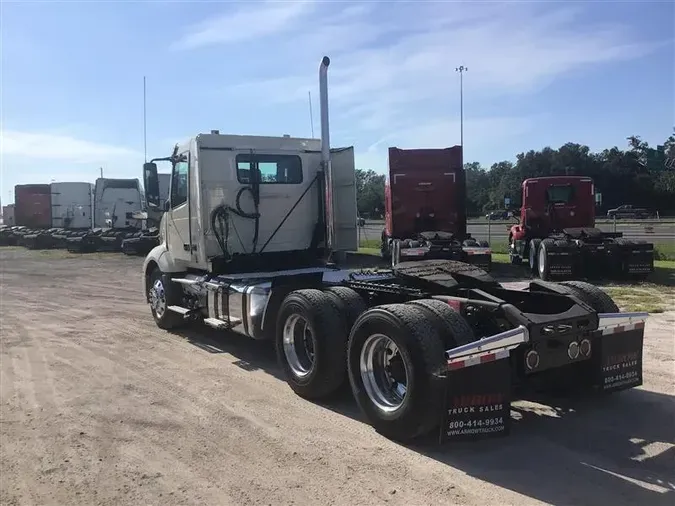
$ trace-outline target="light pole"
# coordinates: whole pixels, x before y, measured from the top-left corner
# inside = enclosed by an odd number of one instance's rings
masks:
[[[468,67],[461,65],[455,69],[460,75],[460,142],[462,149],[462,164],[463,162],[463,72],[468,71]]]

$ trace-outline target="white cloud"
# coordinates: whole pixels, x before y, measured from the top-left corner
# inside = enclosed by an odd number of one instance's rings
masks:
[[[312,10],[314,0],[298,0],[300,1],[275,2],[267,1],[252,7],[248,6],[219,16],[188,28],[187,33],[174,44],[173,49],[193,49],[205,46],[222,43],[232,43],[261,38],[270,35],[287,31],[293,28],[293,22],[298,20]]]
[[[83,140],[60,134],[26,132],[3,130],[0,135],[0,155],[19,159],[48,160],[78,164],[90,164],[107,163],[113,160],[122,158],[127,159],[143,156],[135,151],[127,148]]]
[[[307,91],[311,90],[318,116],[317,64],[323,53],[331,56],[332,63],[329,75],[332,125],[336,131],[350,132],[365,145],[360,147],[361,154],[383,162],[381,149],[368,152],[364,148],[380,139],[411,146],[437,144],[436,137],[443,146],[458,143],[459,81],[455,66],[464,65],[470,69],[465,76],[465,101],[470,104],[466,128],[468,139],[472,124],[477,125],[478,149],[507,136],[531,122],[526,118],[511,118],[508,97],[536,92],[554,81],[606,63],[636,58],[653,50],[657,45],[639,40],[622,25],[589,23],[583,7],[557,4],[423,2],[379,3],[364,4],[285,2],[279,5],[266,3],[209,23],[234,23],[233,19],[258,19],[250,29],[256,37],[265,36],[264,49],[235,45],[239,59],[246,60],[250,74],[238,72],[239,79],[220,91],[220,98],[262,108],[275,108],[307,100]],[[201,35],[207,30],[188,35],[203,44],[228,43],[241,40],[240,27],[221,37]],[[269,21],[272,12],[277,10],[283,23]]]
[[[433,122],[416,125],[412,124],[393,131],[380,138],[365,149],[356,153],[356,161],[358,167],[382,171],[386,169],[386,163],[388,147],[393,146],[403,149],[446,148],[458,144],[460,125],[460,120],[439,120]],[[529,131],[536,122],[536,118],[502,117],[471,119],[464,122],[464,129],[465,137],[470,143],[477,142],[482,143],[487,131],[490,142],[494,144],[507,143]],[[472,149],[474,153],[478,150]]]

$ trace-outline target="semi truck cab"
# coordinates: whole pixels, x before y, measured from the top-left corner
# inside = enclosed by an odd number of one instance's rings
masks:
[[[171,179],[169,196],[161,222],[161,243],[154,255],[167,260],[172,272],[180,272],[190,269],[218,272],[233,271],[248,265],[253,258],[276,268],[292,267],[297,264],[309,265],[322,261],[326,251],[322,189],[317,180],[323,177],[320,140],[303,138],[225,135],[216,132],[198,135],[184,143],[176,145],[172,156],[145,164],[144,173],[148,206],[156,208],[160,205],[157,186],[157,161],[170,164]],[[358,250],[358,242],[353,147],[331,150],[333,207],[326,215],[330,217],[332,230],[331,249],[338,252]]]

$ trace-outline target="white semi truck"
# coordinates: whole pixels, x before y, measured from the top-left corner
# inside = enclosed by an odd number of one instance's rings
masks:
[[[147,255],[143,265],[144,292],[157,326],[170,330],[197,321],[219,329],[273,342],[288,385],[304,399],[324,399],[347,382],[361,410],[375,429],[395,440],[408,440],[437,430],[441,440],[503,435],[510,430],[510,400],[520,385],[534,381],[559,386],[560,379],[573,379],[586,388],[609,392],[642,384],[642,344],[647,313],[621,313],[608,295],[584,282],[553,283],[535,280],[524,290],[505,289],[479,267],[447,259],[407,262],[376,271],[357,271],[340,268],[341,253],[357,249],[353,148],[330,149],[327,74],[330,60],[325,56],[320,64],[321,139],[202,134],[174,147],[172,155],[144,164],[144,183],[149,206],[159,206],[157,161],[167,162],[171,169],[170,195],[160,224],[160,244]]]
[[[98,178],[95,183],[94,198],[94,228],[128,229],[140,229],[143,222],[132,215],[142,210],[141,188],[138,179],[126,179]]]
[[[66,229],[93,229],[94,185],[87,182],[55,182],[50,185],[51,189],[52,227]]]

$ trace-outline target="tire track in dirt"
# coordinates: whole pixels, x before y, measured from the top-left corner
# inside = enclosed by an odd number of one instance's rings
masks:
[[[46,486],[36,483],[38,502],[86,506],[93,504],[312,504],[399,504],[409,506],[437,504],[516,504],[661,503],[670,496],[646,495],[634,487],[581,467],[580,460],[647,481],[660,479],[668,464],[665,459],[633,465],[626,458],[627,434],[645,437],[646,453],[667,431],[654,429],[654,421],[644,420],[629,431],[625,410],[632,406],[653,415],[658,399],[633,403],[617,402],[598,408],[607,410],[601,417],[587,412],[563,421],[519,424],[510,440],[474,445],[460,445],[428,453],[397,445],[377,435],[370,427],[351,419],[356,408],[341,400],[325,408],[298,398],[278,378],[273,354],[233,336],[220,338],[213,345],[225,352],[207,353],[198,347],[200,341],[156,330],[139,286],[141,260],[111,257],[104,260],[86,257],[53,261],[18,258],[1,290],[13,299],[3,307],[3,319],[17,330],[17,335],[2,336],[2,359],[36,343],[25,334],[41,335],[36,355],[47,359],[51,376],[33,361],[33,386],[49,396],[49,378],[60,397],[61,422],[44,433],[61,435],[67,444],[75,443],[68,466],[51,474],[63,480]],[[21,453],[13,450],[17,466],[10,470],[13,484],[31,478],[30,464],[40,452],[31,440]],[[35,437],[23,426],[2,424],[2,439]],[[3,492],[1,497],[28,504],[30,491]],[[667,392],[668,375],[646,383]],[[9,407],[18,411],[24,401],[11,393]],[[254,370],[245,370],[236,363],[249,359]],[[20,272],[31,271],[29,291]],[[601,441],[623,448],[601,450]],[[583,447],[584,437],[600,439]],[[664,350],[663,344],[654,342],[655,350]],[[39,441],[50,445],[50,437]],[[58,413],[53,405],[46,411]]]

